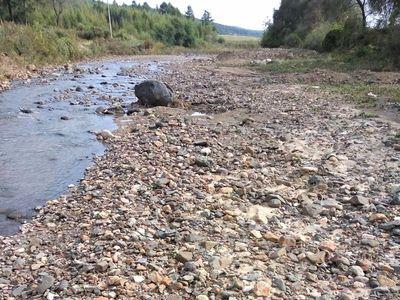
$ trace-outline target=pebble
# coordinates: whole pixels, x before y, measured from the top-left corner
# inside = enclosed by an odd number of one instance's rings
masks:
[[[371,294],[396,300],[400,273],[397,264],[399,221],[399,206],[394,203],[398,152],[382,141],[392,140],[398,131],[398,126],[382,118],[364,119],[338,94],[325,90],[323,83],[348,82],[356,85],[377,74],[352,72],[351,83],[344,73],[333,73],[329,70],[262,76],[258,72],[237,67],[215,67],[216,58],[189,56],[162,65],[169,72],[152,73],[141,59],[125,71],[127,82],[114,85],[107,73],[108,86],[116,90],[123,85],[132,88],[138,75],[168,82],[188,107],[138,108],[118,104],[123,100],[109,97],[99,89],[91,89],[92,99],[108,108],[97,112],[131,110],[132,116],[114,117],[123,123],[115,132],[96,133],[98,139],[105,142],[107,151],[86,169],[85,176],[64,195],[42,206],[35,219],[22,226],[20,235],[0,238],[0,293],[3,298],[106,299],[313,299],[367,299]],[[298,54],[286,49],[258,50],[228,54],[245,59],[248,54],[261,60],[270,55],[274,59]],[[191,105],[206,115],[194,117]],[[319,89],[308,89],[310,82],[321,85]],[[83,98],[73,102],[77,105],[87,105]],[[378,74],[383,82],[391,75]],[[40,286],[42,294],[35,293]]]
[[[364,276],[364,272],[362,268],[359,266],[351,266],[350,271],[353,275],[358,276]]]

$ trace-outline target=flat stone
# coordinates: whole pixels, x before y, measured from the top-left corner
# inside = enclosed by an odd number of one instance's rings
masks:
[[[21,297],[24,292],[27,288],[27,285],[21,285],[17,287],[12,291],[12,295],[15,297]]]
[[[257,239],[261,239],[262,237],[262,235],[260,231],[256,230],[252,230],[251,232],[252,236],[256,238]]]
[[[351,197],[350,203],[355,206],[366,206],[370,204],[370,202],[368,198],[358,195]]]
[[[180,252],[178,252],[176,256],[177,260],[184,263],[187,262],[192,261],[193,259],[193,254],[192,252],[182,251]]]
[[[377,278],[378,283],[379,281],[380,286],[387,287],[394,287],[398,284],[394,280],[387,277],[383,275],[378,275]]]
[[[44,273],[41,277],[40,282],[36,289],[36,292],[40,295],[47,291],[48,289],[52,287],[55,281],[54,277],[48,274]]]

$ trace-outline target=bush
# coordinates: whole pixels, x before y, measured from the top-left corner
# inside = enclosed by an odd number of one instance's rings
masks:
[[[79,50],[78,44],[73,35],[66,31],[62,32],[58,29],[52,28],[42,28],[37,26],[33,27],[29,26],[17,25],[10,23],[5,23],[0,26],[0,52],[6,53],[10,56],[18,56],[31,63],[45,63],[62,62],[75,59],[82,57],[82,54]]]
[[[289,34],[284,40],[285,45],[291,47],[295,48],[299,48],[302,47],[303,43],[302,39],[301,38],[298,34],[294,32],[294,33]]]
[[[78,32],[77,33],[80,38],[88,40],[92,40],[100,38],[106,38],[109,36],[109,32],[107,28],[107,30],[99,27],[93,27],[95,26],[88,28],[81,28],[83,27],[78,28]]]
[[[343,30],[339,29],[336,29],[329,31],[323,41],[322,46],[323,51],[331,52],[332,51],[339,48],[342,45],[343,41]]]
[[[274,33],[274,27],[270,26],[264,31],[261,41],[261,46],[263,47],[276,48],[281,46],[283,42],[280,35]]]
[[[223,37],[219,37],[217,40],[217,43],[222,44],[226,43],[225,42],[225,39]]]
[[[312,30],[306,37],[304,41],[304,46],[305,48],[314,50],[318,51],[322,51],[323,49],[323,43],[326,36],[330,31],[334,30],[338,30],[342,28],[342,26],[338,24],[326,22],[321,24],[317,27]]]

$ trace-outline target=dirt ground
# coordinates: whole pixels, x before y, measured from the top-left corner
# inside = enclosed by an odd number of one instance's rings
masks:
[[[245,61],[307,54],[278,50],[230,53],[218,56],[173,60],[156,79],[166,81],[174,89],[179,108],[143,108],[119,119],[120,129],[106,139],[107,153],[96,160],[79,186],[72,188],[69,194],[48,203],[34,220],[23,226],[21,235],[0,238],[0,299],[199,299],[400,299],[400,129],[397,112],[375,111],[373,116],[341,95],[319,87],[326,80],[351,83],[374,80],[395,85],[400,83],[398,73],[359,72],[352,74],[342,74],[324,70],[306,74],[272,74],[245,67]],[[133,73],[146,70],[139,67]]]

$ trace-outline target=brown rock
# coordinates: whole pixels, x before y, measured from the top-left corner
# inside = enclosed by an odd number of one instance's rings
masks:
[[[390,287],[395,287],[397,285],[396,281],[393,280],[383,275],[378,275],[377,278],[378,281],[381,286]]]
[[[336,244],[332,241],[326,240],[328,241],[324,241],[320,243],[319,248],[322,250],[331,251],[329,252],[334,252],[336,249]]]
[[[254,294],[258,297],[269,297],[271,292],[271,283],[264,281],[260,281],[258,282],[257,282],[253,290]]]

